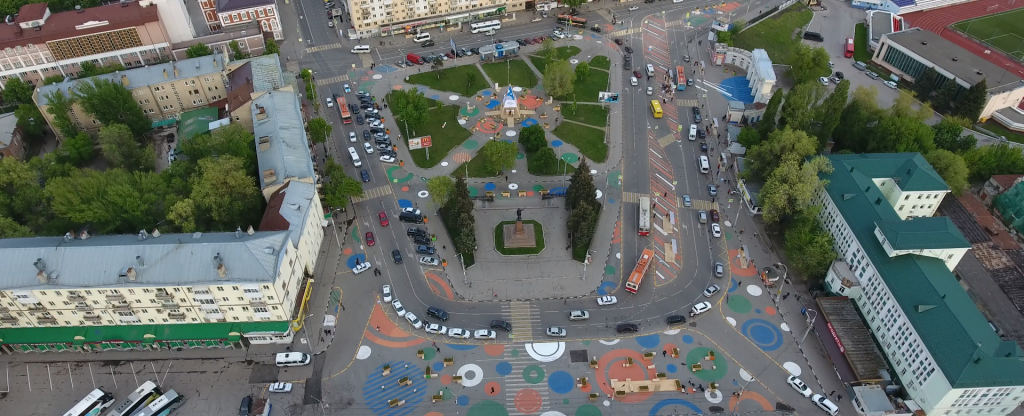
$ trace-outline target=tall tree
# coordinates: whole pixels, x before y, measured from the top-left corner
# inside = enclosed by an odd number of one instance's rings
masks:
[[[803,43],[798,43],[797,49],[790,55],[789,62],[791,65],[788,75],[798,84],[815,80],[819,75],[822,70],[827,69],[827,64],[830,60],[829,55],[825,49],[820,47],[815,48]]]
[[[192,192],[189,198],[194,202],[197,209],[209,222],[211,228],[222,230],[231,230],[241,226],[244,230],[247,226],[258,224],[261,216],[264,200],[254,177],[246,175],[242,159],[229,155],[224,155],[217,158],[208,158],[199,160],[197,173],[192,178]]]
[[[246,59],[250,57],[249,52],[242,51],[240,45],[236,40],[231,40],[228,45],[231,51],[233,60],[237,60]]]
[[[567,0],[563,2],[562,3],[568,6],[573,9],[575,9],[586,2],[586,0]]]
[[[474,72],[468,72],[466,75],[466,96],[472,95],[473,92],[472,89],[473,86],[476,81],[476,76]]]
[[[167,219],[184,233],[193,233],[199,230],[197,224],[198,214],[195,203],[191,198],[185,198],[175,202],[168,210]]]
[[[737,141],[747,149],[750,149],[762,142],[761,137],[757,129],[750,127],[744,127],[740,132],[737,137]]]
[[[44,134],[44,128],[46,122],[42,115],[34,104],[28,103],[23,103],[18,106],[14,113],[17,120],[17,125],[22,131],[26,138],[30,140],[35,140],[41,138]]]
[[[768,140],[748,149],[747,158],[750,162],[750,173],[757,178],[768,178],[784,161],[797,161],[798,168],[805,157],[816,154],[818,144],[816,140],[802,131],[787,128],[773,132]]]
[[[934,111],[928,103],[921,103],[907,94],[898,94],[894,100],[892,105],[888,110],[888,114],[892,116],[911,118],[920,121],[925,122],[931,119],[934,115]]]
[[[550,147],[545,146],[530,156],[530,163],[527,164],[531,174],[538,175],[547,175],[560,173],[562,169],[558,169],[559,160],[553,149]]]
[[[535,152],[547,146],[547,141],[545,137],[545,132],[542,126],[538,124],[534,124],[521,130],[519,136],[519,143],[523,145],[526,151],[530,153]]]
[[[983,77],[981,80],[970,87],[963,96],[957,105],[956,111],[956,115],[963,117],[974,122],[979,120],[982,112],[988,100],[987,93],[987,81]]]
[[[76,94],[83,109],[104,125],[115,123],[126,125],[136,137],[140,137],[152,129],[152,122],[145,114],[128,89],[119,83],[105,79],[94,79],[89,81],[78,83]]]
[[[970,180],[986,180],[993,175],[1006,174],[1024,174],[1024,154],[1017,148],[1001,142],[1001,144],[985,146],[971,149],[964,153],[963,157],[971,173]]]
[[[949,187],[954,196],[960,196],[968,186],[969,171],[965,162],[961,156],[944,149],[937,149],[930,152],[925,155],[926,159],[943,179]]]
[[[69,115],[73,105],[77,101],[77,97],[65,95],[61,90],[55,90],[43,95],[48,105],[46,111],[53,116],[53,123],[58,130],[65,138],[73,136],[78,133],[78,128]]]
[[[547,64],[544,72],[543,81],[543,86],[550,96],[555,97],[566,97],[574,91],[574,83],[576,79],[576,75],[568,61],[562,60],[557,60]]]
[[[307,122],[307,127],[309,139],[315,143],[324,143],[331,135],[334,127],[327,123],[327,121],[322,118],[317,117],[312,119]]]
[[[196,58],[204,56],[212,55],[213,53],[212,49],[208,46],[202,43],[198,43],[191,46],[186,49],[186,54],[187,58]]]
[[[460,175],[456,177],[451,196],[445,206],[446,213],[445,217],[451,219],[457,234],[452,237],[454,246],[457,252],[466,254],[471,253],[476,250],[475,223],[473,212],[474,206],[471,198],[469,194],[468,186],[464,177]]]
[[[33,236],[33,232],[27,227],[20,224],[8,217],[0,216],[0,238],[4,239],[29,237]]]
[[[132,171],[148,171],[153,169],[155,162],[155,154],[151,145],[141,146],[134,138],[129,128],[122,124],[117,123],[101,127],[98,136],[98,141],[105,157],[114,167]]]
[[[435,207],[435,209],[446,205],[453,193],[455,183],[451,176],[443,175],[429,178],[426,182],[427,191],[429,192],[431,200]]]
[[[0,158],[0,217],[6,217],[31,229],[41,229],[47,221],[49,213],[49,207],[41,185],[43,179],[37,169],[32,165],[13,158]]]
[[[589,75],[590,71],[589,64],[586,62],[581,61],[576,65],[575,71],[576,79],[585,79]]]
[[[73,172],[71,176],[53,179],[46,184],[45,192],[50,201],[55,215],[78,224],[89,224],[96,232],[104,234],[114,234],[135,233],[142,229],[152,229],[165,217],[163,204],[167,187],[157,174],[150,172],[129,172],[119,169],[100,171],[89,169],[81,169]]]
[[[254,135],[240,124],[233,123],[226,126],[218,128],[207,134],[202,134],[181,142],[178,147],[188,160],[195,162],[205,158],[216,157],[224,155],[231,155],[243,160],[244,172],[249,175],[255,177],[258,169]]]
[[[589,165],[586,160],[586,158],[582,158],[578,167],[571,177],[571,181],[566,192],[566,209],[571,210],[582,204],[594,205],[598,203],[596,199],[596,187],[594,184]]]
[[[61,144],[61,148],[67,157],[67,162],[78,168],[83,167],[89,163],[95,158],[94,145],[93,138],[84,132],[80,132],[75,135],[65,138]]]
[[[324,187],[323,191],[325,202],[329,207],[336,208],[346,208],[351,198],[364,196],[364,192],[360,183],[346,174],[344,170],[344,166],[336,163],[330,158],[328,158],[324,173],[328,180]]]
[[[785,93],[781,89],[777,89],[773,94],[766,107],[764,115],[758,124],[757,128],[762,141],[767,140],[771,132],[773,132],[776,128],[777,119]]]
[[[935,95],[933,101],[935,109],[944,113],[952,111],[955,105],[955,103],[960,86],[955,79],[950,79],[946,78],[944,83]]]
[[[854,90],[852,99],[846,106],[840,116],[839,124],[833,132],[833,139],[835,143],[834,151],[847,150],[853,153],[867,153],[868,145],[873,135],[872,131],[876,124],[885,116],[885,112],[879,108],[876,102],[878,91],[874,85],[867,87],[860,86]]]
[[[542,42],[541,46],[537,52],[537,56],[538,55],[545,58],[548,63],[556,58],[557,52],[554,46],[554,42],[551,37],[546,37]]]
[[[271,55],[280,53],[279,46],[276,42],[276,40],[272,38],[267,38],[265,41],[264,55]]]
[[[976,146],[976,138],[972,135],[962,135],[964,129],[972,123],[963,117],[948,116],[943,118],[931,128],[935,131],[934,142],[937,148],[948,150],[955,153],[962,153],[968,151]]]
[[[903,116],[889,116],[883,118],[875,128],[875,132],[866,151],[874,153],[905,152],[918,152],[925,154],[935,149],[934,138],[935,131],[925,123],[915,118]]]
[[[515,164],[516,158],[518,154],[518,147],[515,143],[503,141],[490,141],[481,149],[487,169],[492,172],[498,172],[512,168]]]
[[[811,81],[799,84],[792,88],[785,96],[785,101],[782,106],[779,127],[789,127],[796,130],[811,131],[811,125],[815,114],[814,109],[818,104],[826,95],[828,91],[826,87],[816,82]]]
[[[125,70],[125,67],[119,63],[98,67],[93,61],[86,61],[79,64],[80,70],[77,74],[78,79],[83,79],[91,77]]]
[[[26,82],[19,78],[11,78],[4,84],[4,88],[2,94],[3,102],[8,105],[15,104],[27,104],[32,103],[32,94],[35,87],[31,84]]]
[[[568,219],[567,229],[571,233],[573,241],[572,242],[574,246],[589,246],[595,232],[598,218],[598,211],[592,204],[582,204],[573,208]]]
[[[834,241],[831,235],[823,229],[817,219],[821,206],[810,206],[802,212],[796,215],[793,220],[787,225],[785,233],[785,248],[787,256],[794,268],[802,274],[807,280],[818,280],[824,277],[832,263],[838,256],[834,248]]]
[[[784,160],[770,175],[766,180],[759,196],[763,220],[769,224],[777,223],[784,218],[802,211],[810,205],[813,197],[820,187],[827,185],[827,181],[819,178],[819,173],[830,173],[834,170],[830,161],[822,156],[817,156],[805,163],[801,160],[791,159]]]
[[[827,143],[831,138],[834,131],[839,124],[842,111],[845,107],[848,100],[850,81],[846,79],[843,79],[821,105],[814,108],[815,114],[814,118],[817,125],[817,130],[816,135],[819,140],[819,150],[824,149]]]
[[[919,77],[915,79],[912,89],[915,93],[918,99],[922,101],[928,101],[935,90],[935,85],[940,75],[934,67],[928,67]]]

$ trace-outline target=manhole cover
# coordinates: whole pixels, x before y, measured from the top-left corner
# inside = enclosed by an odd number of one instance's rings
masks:
[[[584,363],[589,362],[589,357],[586,349],[582,350],[570,350],[570,359],[572,363]]]

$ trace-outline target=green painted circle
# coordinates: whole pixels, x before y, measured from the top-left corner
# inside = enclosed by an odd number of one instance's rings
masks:
[[[474,197],[478,195],[479,191],[476,187],[470,186],[469,185],[468,189],[470,197]]]
[[[463,116],[472,117],[478,115],[480,111],[480,107],[479,106],[475,106],[473,110],[469,110],[469,108],[468,107],[464,107],[460,109],[460,114]]]
[[[463,142],[462,146],[466,149],[475,149],[479,147],[479,142],[475,140],[470,139]]]
[[[395,173],[403,168],[400,166],[393,166],[385,170],[390,180],[391,179],[393,183],[403,183],[413,179],[414,175],[412,173],[406,172],[406,176],[400,178],[395,176],[394,177]]]
[[[602,416],[602,413],[600,409],[594,405],[590,404],[585,404],[578,407],[574,412],[574,416]]]
[[[516,159],[519,160],[521,160],[525,158],[525,155],[522,153],[517,153]]]
[[[539,192],[544,189],[544,186],[542,185],[536,184],[538,185],[534,185],[532,188],[534,192]]]
[[[617,189],[621,189],[621,184],[619,181],[619,176],[621,175],[621,171],[611,171],[608,175],[606,181],[609,186]]]
[[[616,272],[616,268],[613,266],[609,265],[605,267],[605,274],[608,275],[614,275]]]
[[[433,348],[428,348],[423,350],[424,354],[424,360],[427,361],[431,360],[435,357],[437,353],[435,349]]]
[[[585,345],[590,345],[592,341],[588,340],[584,341],[581,342],[581,344],[587,346]]]
[[[544,370],[541,366],[537,365],[532,365],[525,367],[522,374],[525,381],[531,384],[537,384],[543,381],[545,376]]]
[[[747,297],[739,295],[733,294],[729,296],[729,300],[726,305],[731,311],[740,314],[744,314],[749,313],[753,309],[750,301]]]
[[[728,240],[732,240],[734,237],[733,233],[728,231],[727,230],[724,234],[725,239]]]
[[[566,162],[570,163],[570,164],[578,162],[580,158],[579,155],[577,155],[573,153],[567,152],[562,155],[561,159]]]
[[[508,416],[508,412],[505,407],[505,406],[495,401],[489,400],[483,400],[473,405],[468,411],[466,416]]]
[[[440,391],[443,396],[444,396],[444,400],[451,400],[456,398],[455,394],[450,389],[446,387]]]
[[[568,405],[570,402],[571,401],[567,398],[566,398],[562,400],[563,404]]]
[[[704,359],[713,349],[705,347],[698,347],[689,351],[686,355],[686,370],[695,377],[708,382],[721,380],[728,373],[728,362],[721,352],[716,352],[716,356],[714,362],[715,369],[712,369],[712,363]],[[698,363],[703,365],[703,369],[695,373],[690,370],[690,365]]]
[[[353,228],[351,232],[351,237],[354,241],[358,242],[362,242],[361,241],[358,228],[354,227]]]
[[[517,349],[513,349],[510,351],[510,355],[513,357],[518,357],[519,355],[519,350]]]

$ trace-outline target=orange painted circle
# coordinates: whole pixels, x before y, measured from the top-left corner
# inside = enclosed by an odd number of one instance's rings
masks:
[[[671,343],[666,343],[664,346],[664,351],[666,351],[670,354],[673,349],[678,347]],[[680,349],[680,356],[683,357],[682,349]]]
[[[346,248],[344,249],[343,250],[343,254],[347,256],[347,255],[351,255],[353,252],[354,251],[350,248]]]
[[[504,345],[496,344],[494,345],[486,345],[484,349],[486,353],[490,356],[499,356],[503,354],[504,350]]]
[[[585,393],[589,393],[592,389],[592,384],[590,383],[586,384],[588,385],[579,388],[580,391]]]
[[[399,84],[400,85],[393,85],[392,88],[394,90],[401,90],[403,86]]]
[[[521,389],[515,396],[514,402],[516,408],[520,413],[529,414],[533,414],[540,410],[543,400],[539,392],[533,389]]]
[[[776,308],[770,306],[765,308],[765,313],[771,316],[772,316],[776,315],[777,311]]]
[[[534,196],[534,192],[532,191],[527,191],[527,196],[531,197]]]
[[[442,385],[447,385],[451,384],[452,380],[452,376],[447,374],[445,374],[440,377],[440,381]]]
[[[429,412],[424,415],[425,416],[445,416],[441,413],[437,412]]]
[[[405,186],[404,185],[401,189],[401,191],[406,192],[408,192],[410,188],[411,187]]]
[[[624,380],[628,378],[634,380],[649,380],[653,374],[642,365],[635,365],[627,368],[622,366],[626,357],[632,357],[635,363],[639,363],[644,362],[642,354],[632,350],[621,349],[608,352],[599,359],[599,368],[606,371],[598,371],[595,377],[596,381],[602,382],[600,388],[605,394],[609,395],[615,393],[609,383],[610,379]],[[636,393],[627,395],[623,398],[616,400],[629,403],[639,403],[649,398],[653,393]]]
[[[501,393],[501,384],[495,381],[491,381],[484,386],[486,394],[491,396],[495,396]]]

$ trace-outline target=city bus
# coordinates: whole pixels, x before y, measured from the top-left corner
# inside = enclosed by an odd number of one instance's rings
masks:
[[[845,58],[852,58],[854,55],[854,42],[852,38],[846,38],[844,53]]]
[[[181,406],[184,401],[184,397],[180,395],[173,389],[166,392],[166,393],[155,400],[146,407],[134,414],[134,416],[165,416],[172,412]]]
[[[653,261],[654,253],[653,249],[645,249],[642,253],[626,284],[626,291],[636,294],[639,287],[642,282],[651,262]]]
[[[351,114],[345,98],[340,96],[336,96],[336,100],[339,110],[340,114],[343,124],[352,124],[352,119]]]
[[[569,24],[569,25],[577,27],[587,27],[587,19],[580,17],[573,16],[569,15],[557,15],[557,23],[561,25]]]
[[[641,197],[639,200],[639,204],[638,235],[643,236],[649,235],[651,226],[651,201],[649,197]]]
[[[660,103],[656,100],[652,100],[650,104],[650,108],[655,119],[662,118],[663,114],[663,112]]]
[[[499,20],[490,20],[471,24],[471,32],[475,34],[475,33],[486,32],[493,30],[497,30],[501,28],[501,24]]]
[[[152,381],[146,381],[134,391],[125,399],[115,406],[111,411],[107,413],[107,416],[130,416],[140,409],[148,405],[163,394],[160,388]]]
[[[685,70],[684,66],[676,66],[676,81],[677,85],[676,88],[679,92],[685,90],[686,85],[687,81],[685,75]]]
[[[112,394],[103,390],[102,388],[97,388],[88,394],[85,398],[64,414],[64,416],[99,416],[103,410],[113,405],[114,398]]]

